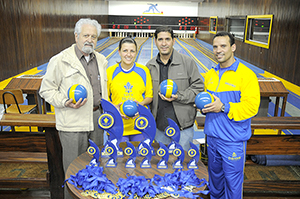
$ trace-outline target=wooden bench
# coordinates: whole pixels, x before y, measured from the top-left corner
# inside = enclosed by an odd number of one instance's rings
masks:
[[[62,162],[62,151],[58,133],[55,127],[55,115],[37,114],[4,114],[0,122],[0,126],[32,126],[41,127],[45,130],[42,132],[11,132],[1,131],[0,136],[0,162],[7,162],[38,163],[43,163],[48,164],[48,171],[45,178],[0,178],[0,188],[50,188],[51,198],[56,199],[63,198],[63,192],[62,185],[64,181],[64,174]]]
[[[300,155],[300,135],[254,135],[247,141],[247,149],[246,154],[249,155]],[[300,192],[300,180],[292,180],[270,181],[262,180],[252,181],[244,181],[244,191],[261,191],[263,192],[267,190],[270,191],[279,191]],[[281,130],[286,129],[300,129],[300,117],[254,117],[251,121],[252,133],[256,129],[277,129]],[[200,129],[204,129],[205,117],[196,117],[197,127]]]

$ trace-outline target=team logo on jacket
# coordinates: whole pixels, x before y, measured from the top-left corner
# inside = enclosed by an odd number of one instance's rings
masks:
[[[239,155],[238,157],[234,151],[231,157],[228,157],[228,160],[233,160],[234,161],[242,159],[241,158]]]

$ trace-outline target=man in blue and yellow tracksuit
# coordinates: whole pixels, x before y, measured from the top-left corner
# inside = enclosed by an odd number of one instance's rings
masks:
[[[212,199],[218,199],[222,198],[231,199],[238,199],[242,198],[245,159],[246,155],[246,147],[247,141],[251,136],[251,118],[257,114],[260,103],[260,90],[256,74],[233,56],[236,49],[234,38],[230,33],[224,32],[220,32],[215,35],[213,39],[213,50],[215,57],[220,64],[208,71],[205,77],[205,90],[214,96],[214,102],[207,105],[201,111],[206,116],[204,132],[207,136],[208,167],[210,188],[210,194]]]

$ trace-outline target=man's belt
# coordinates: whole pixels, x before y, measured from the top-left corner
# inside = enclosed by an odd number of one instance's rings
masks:
[[[97,106],[93,108],[93,111],[95,111],[99,110],[99,106]]]

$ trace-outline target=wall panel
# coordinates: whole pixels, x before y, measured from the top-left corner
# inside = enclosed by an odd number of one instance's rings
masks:
[[[108,1],[86,0],[62,0],[58,1],[46,0],[2,0],[0,3],[0,23],[1,27],[0,32],[2,37],[0,51],[0,57],[1,61],[0,68],[0,80],[10,77],[47,62],[52,56],[74,43],[74,38],[73,31],[75,22],[82,17],[89,17],[97,19],[101,23],[108,24]],[[298,65],[300,61],[300,25],[299,21],[300,17],[300,0],[206,0],[202,3],[199,3],[198,11],[199,15],[198,25],[200,26],[200,34],[198,37],[210,43],[213,35],[207,32],[208,25],[207,23],[210,16],[218,16],[218,30],[224,30],[226,16],[274,14],[274,18],[270,45],[270,49],[266,49],[237,41],[237,47],[236,56],[249,62],[280,77],[300,86],[300,70]],[[107,34],[101,34],[101,38],[107,36]]]
[[[0,66],[0,81],[40,65],[48,62],[51,57],[70,45],[74,42],[74,27],[77,20],[83,17],[88,17],[93,18],[104,24],[108,24],[108,3],[104,1],[91,0],[87,1],[62,0],[58,1],[46,0],[1,0],[0,5],[0,26],[1,24],[0,34],[2,38],[0,50],[0,60],[2,60]],[[99,37],[107,37],[108,33],[102,33]]]
[[[249,62],[259,67],[299,86],[300,86],[300,67],[298,66],[300,61],[300,25],[299,21],[300,17],[300,1],[296,0],[218,0],[218,2],[204,2],[199,5],[199,12],[202,20],[211,16],[218,16],[220,23],[226,16],[259,15],[273,14],[274,16],[270,45],[269,49],[259,47],[243,43],[242,41],[237,41],[237,45],[236,56]],[[204,32],[197,37],[209,43],[212,43],[212,37],[215,35]],[[224,5],[224,9],[220,12],[220,5]]]

